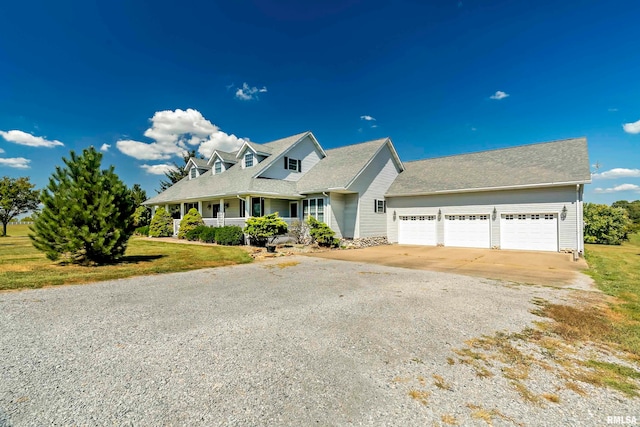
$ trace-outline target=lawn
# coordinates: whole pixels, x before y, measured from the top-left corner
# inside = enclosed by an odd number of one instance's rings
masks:
[[[129,246],[123,260],[117,264],[93,267],[66,265],[51,261],[33,247],[28,236],[28,225],[8,225],[7,237],[0,237],[0,290],[27,288],[39,288],[44,286],[80,283],[121,278],[142,275],[182,271],[251,262],[252,259],[243,248],[219,246],[184,245],[174,243],[156,242],[134,237],[129,242]]]
[[[612,338],[626,350],[632,352],[640,359],[640,234],[633,234],[628,241],[619,246],[611,246],[590,244],[586,246],[586,258],[590,267],[587,273],[593,277],[599,289],[617,299],[617,303],[612,304],[611,308],[616,315],[614,317],[615,333]]]

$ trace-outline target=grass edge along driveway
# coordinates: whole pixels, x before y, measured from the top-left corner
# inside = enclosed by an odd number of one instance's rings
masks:
[[[250,255],[243,248],[208,245],[178,245],[170,243],[149,241],[133,237],[130,240],[124,259],[116,264],[90,267],[74,265],[66,265],[48,260],[45,255],[34,248],[28,236],[28,225],[9,225],[7,237],[0,238],[0,290],[10,290],[69,284],[75,284],[114,279],[143,275],[176,272],[252,262]]]

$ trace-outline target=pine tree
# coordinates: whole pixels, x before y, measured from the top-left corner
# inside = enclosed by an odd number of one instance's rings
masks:
[[[105,170],[101,170],[102,154],[89,146],[79,157],[74,151],[70,151],[70,159],[63,158],[64,167],[58,166],[49,181],[47,188],[42,192],[41,201],[44,207],[32,226],[30,236],[34,246],[52,260],[63,259],[72,263],[87,264],[99,264],[112,262],[123,256],[126,249],[128,240],[134,230],[133,215],[135,207],[130,191],[114,172],[113,166]]]
[[[170,237],[173,233],[173,219],[169,213],[162,207],[158,207],[156,210],[149,227],[149,237]]]
[[[192,149],[183,153],[183,159],[184,165],[180,165],[174,161],[172,169],[171,169],[164,173],[167,180],[161,180],[160,185],[160,189],[156,190],[159,194],[169,188],[176,183],[187,176],[189,172],[185,169],[186,165],[191,157],[196,157],[196,150]],[[200,156],[198,157],[202,159],[204,157]]]

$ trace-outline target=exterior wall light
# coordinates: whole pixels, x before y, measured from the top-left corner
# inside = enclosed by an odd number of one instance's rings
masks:
[[[492,212],[492,219],[495,221],[497,217],[497,210],[495,206]]]
[[[438,221],[440,221],[442,216],[442,213],[440,208],[438,211],[437,217]]]
[[[564,205],[562,210],[561,213],[561,219],[564,220],[566,219],[567,213],[568,211],[566,205]]]
[[[396,212],[394,209],[393,214],[393,220],[395,223],[396,219]]]

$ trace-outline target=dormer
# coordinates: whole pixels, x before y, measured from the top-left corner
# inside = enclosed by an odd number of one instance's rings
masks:
[[[212,154],[207,164],[211,169],[213,175],[220,174],[231,167],[237,163],[236,159],[233,153],[230,153],[218,150],[215,150]]]
[[[260,145],[245,141],[243,145],[237,153],[236,158],[241,162],[242,168],[249,168],[255,166],[271,154],[265,148],[260,146]]]
[[[207,163],[207,162],[202,159],[199,159],[191,157],[188,161],[186,165],[184,170],[188,172],[188,176],[190,180],[198,177],[202,175],[207,172],[210,168]]]

